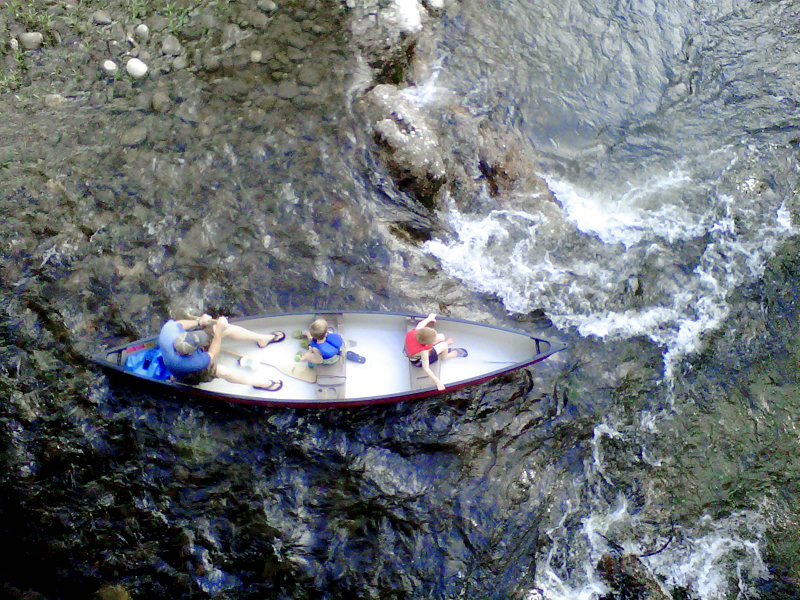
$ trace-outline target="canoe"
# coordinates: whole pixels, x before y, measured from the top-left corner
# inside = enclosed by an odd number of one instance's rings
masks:
[[[260,348],[252,342],[224,339],[218,362],[234,369],[262,369],[269,378],[283,380],[282,390],[271,392],[219,379],[196,386],[185,385],[170,379],[160,379],[142,366],[143,357],[157,353],[157,335],[103,351],[93,357],[93,361],[108,371],[141,383],[150,383],[182,393],[230,402],[276,407],[328,408],[384,404],[427,397],[482,383],[496,376],[533,365],[566,348],[561,341],[537,338],[523,332],[457,319],[438,317],[435,326],[438,331],[456,340],[452,347],[466,348],[468,356],[438,362],[432,365],[447,389],[441,393],[421,368],[412,366],[403,352],[405,334],[425,317],[413,314],[333,311],[273,315],[236,319],[230,322],[260,333],[286,332],[286,340]],[[345,340],[345,350],[361,362],[342,357],[335,365],[319,365],[313,369],[293,360],[301,344],[291,336],[293,331],[306,330],[316,317],[326,318],[331,331],[337,331]]]

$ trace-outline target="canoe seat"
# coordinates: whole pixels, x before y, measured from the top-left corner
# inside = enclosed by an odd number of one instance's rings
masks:
[[[339,359],[336,363],[329,365],[317,365],[314,369],[317,375],[315,393],[317,398],[321,400],[333,400],[345,398],[346,370],[345,348],[343,344]],[[344,339],[341,314],[317,314],[316,318],[325,319],[328,323],[328,331],[338,333]]]
[[[410,386],[412,390],[424,389],[434,387],[434,383],[423,369],[422,367],[415,367],[408,361],[410,380]],[[441,361],[437,360],[430,368],[436,376],[440,378]],[[407,332],[415,329],[419,321],[408,317],[407,322]]]

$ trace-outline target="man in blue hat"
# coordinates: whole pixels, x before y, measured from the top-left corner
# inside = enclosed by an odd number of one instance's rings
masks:
[[[165,365],[179,382],[189,385],[197,385],[219,377],[233,383],[239,383],[270,391],[279,391],[283,381],[266,379],[257,375],[244,375],[225,366],[215,364],[221,348],[222,340],[227,337],[239,340],[252,340],[262,347],[285,339],[285,334],[279,331],[263,335],[229,323],[225,316],[215,319],[207,314],[196,319],[170,320],[162,327],[159,337],[159,344]]]

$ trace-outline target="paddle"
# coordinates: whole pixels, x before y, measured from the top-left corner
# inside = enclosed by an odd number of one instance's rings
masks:
[[[258,363],[275,368],[284,374],[290,377],[311,383],[316,382],[316,374],[314,370],[310,369],[307,365],[294,362],[278,363],[269,362],[222,348],[221,352],[234,356],[248,359],[254,363]]]

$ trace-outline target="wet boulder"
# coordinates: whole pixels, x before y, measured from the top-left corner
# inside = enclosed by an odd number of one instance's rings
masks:
[[[435,206],[437,193],[447,180],[441,147],[436,132],[426,117],[411,100],[405,97],[397,87],[390,85],[378,85],[364,95],[362,105],[370,123],[373,137],[379,149],[379,154],[399,188],[408,193],[430,210]]]
[[[655,577],[636,555],[626,554],[615,556],[606,552],[598,562],[598,569],[601,575],[613,592],[605,598],[610,598],[622,600],[671,600],[671,596],[665,591]]]
[[[351,37],[356,43],[361,54],[376,72],[375,80],[381,83],[391,83],[398,84],[405,81],[409,65],[413,60],[419,38],[423,34],[424,24],[430,19],[427,10],[416,0],[401,2],[380,2],[376,0],[364,0],[347,4],[353,8],[349,20]]]

